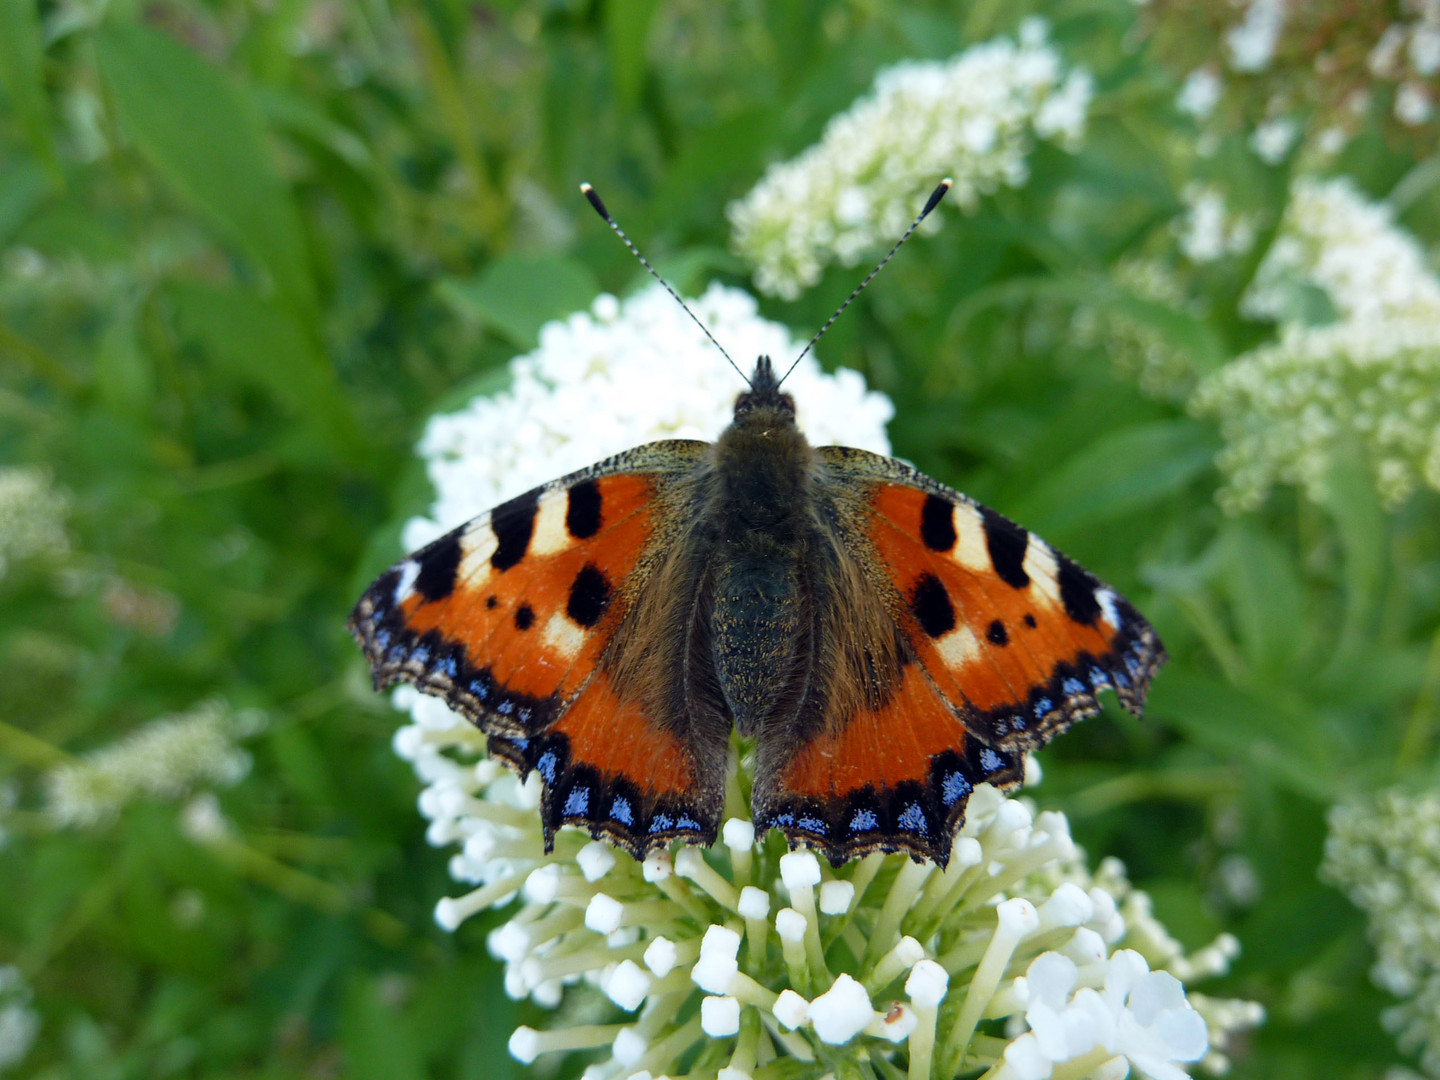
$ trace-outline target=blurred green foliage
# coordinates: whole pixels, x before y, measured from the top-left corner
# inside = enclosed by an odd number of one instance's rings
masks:
[[[1024,522],[1128,593],[1160,629],[1175,659],[1159,676],[1143,723],[1111,709],[1046,752],[1039,802],[1066,810],[1092,856],[1119,855],[1187,945],[1231,929],[1246,952],[1220,992],[1261,999],[1271,1019],[1237,1055],[1236,1077],[1377,1077],[1394,1060],[1358,914],[1317,878],[1327,805],[1350,790],[1434,780],[1440,533],[1433,494],[1388,517],[1362,471],[1339,470],[1328,506],[1281,493],[1261,514],[1227,519],[1213,504],[1215,428],[1140,392],[1067,331],[1076,303],[1117,306],[1210,369],[1266,335],[1235,310],[1259,254],[1208,269],[1206,313],[1184,315],[1117,290],[1109,269],[1177,214],[1180,189],[1200,170],[1222,178],[1274,227],[1290,164],[1260,165],[1234,136],[1202,163],[1192,127],[1172,106],[1179,79],[1139,44],[1131,0],[916,3],[378,0],[2,0],[0,11],[0,461],[46,464],[70,496],[72,551],[15,565],[0,582],[0,780],[17,796],[0,853],[0,963],[16,963],[34,987],[44,1028],[22,1071],[44,1077],[501,1077],[513,1069],[504,1042],[522,1012],[502,995],[478,918],[451,937],[432,926],[431,906],[453,888],[414,811],[415,779],[388,747],[396,716],[372,693],[342,623],[360,587],[398,552],[398,522],[427,498],[411,449],[426,416],[473,393],[548,320],[640,283],[640,270],[575,192],[586,179],[681,292],[746,275],[728,249],[724,211],[774,160],[798,153],[893,60],[945,56],[1044,11],[1066,56],[1091,68],[1099,91],[1082,151],[1036,150],[1029,182],[912,245],[824,339],[823,362],[856,367],[896,401],[895,452]],[[174,805],[136,804],[108,827],[56,831],[43,816],[43,771],[159,716],[213,695],[269,715],[249,778],[220,797],[236,832],[226,845],[198,846],[182,834]],[[1361,133],[1341,164],[1377,197],[1410,177],[1404,221],[1426,241],[1440,240],[1440,204],[1414,149]],[[852,286],[855,272],[837,268],[796,304],[767,303],[765,312],[808,334]],[[1253,897],[1222,884],[1235,865],[1254,870]]]

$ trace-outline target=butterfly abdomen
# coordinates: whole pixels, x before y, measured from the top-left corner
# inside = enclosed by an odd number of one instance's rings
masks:
[[[716,486],[708,512],[716,526],[711,633],[712,651],[718,683],[741,735],[753,736],[767,720],[786,711],[791,684],[803,676],[809,637],[808,603],[803,571],[807,536],[811,526],[812,452],[788,409],[758,407],[740,413],[715,446]]]

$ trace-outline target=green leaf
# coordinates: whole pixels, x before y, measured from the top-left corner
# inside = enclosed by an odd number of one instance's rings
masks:
[[[170,287],[179,335],[195,342],[222,368],[246,383],[264,389],[293,413],[310,418],[329,441],[353,445],[353,425],[346,401],[342,398],[327,359],[315,349],[293,313],[273,301],[236,289],[221,289],[185,282]]]
[[[1324,489],[1323,502],[1336,526],[1345,557],[1346,608],[1339,642],[1332,665],[1333,673],[1341,673],[1372,645],[1377,632],[1388,561],[1388,522],[1380,501],[1366,455],[1358,448],[1337,453]]]
[[[1048,479],[1015,506],[1014,517],[1033,525],[1040,534],[1059,540],[1102,522],[1176,496],[1196,477],[1208,469],[1216,448],[1204,428],[1190,420],[1178,419],[1133,426],[1103,436],[1050,472]]]
[[[1244,522],[1232,523],[1223,538],[1224,581],[1240,645],[1251,675],[1262,679],[1280,675],[1301,652],[1311,636],[1302,586],[1296,570],[1294,555],[1272,538]]]
[[[1166,669],[1155,682],[1146,713],[1171,723],[1194,742],[1229,760],[1244,762],[1269,775],[1278,784],[1311,798],[1332,802],[1347,771],[1344,765],[1346,749],[1338,731],[1328,731],[1323,717],[1313,710],[1273,695],[1243,690],[1212,676],[1205,676],[1177,666]]]
[[[445,278],[437,284],[437,293],[459,312],[501,335],[520,348],[531,349],[538,343],[538,331],[544,323],[588,308],[600,289],[590,273],[583,265],[564,257],[509,254],[496,259],[479,277],[468,279]]]
[[[21,120],[35,152],[47,162],[53,162],[53,149],[42,71],[44,58],[43,37],[35,0],[5,0],[0,5],[0,81],[10,105]]]
[[[247,92],[230,77],[166,35],[142,26],[120,24],[105,27],[96,34],[96,57],[123,127],[158,174],[230,241],[249,254],[268,274],[275,296],[311,321],[317,302],[299,218],[289,194],[273,168],[271,150],[259,111]]]
[[[607,0],[605,7],[605,29],[609,53],[610,69],[618,103],[628,108],[638,99],[648,65],[646,48],[650,27],[658,6],[658,0]]]

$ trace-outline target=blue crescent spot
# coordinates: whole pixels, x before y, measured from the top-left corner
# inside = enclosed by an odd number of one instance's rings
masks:
[[[1004,761],[996,752],[988,748],[982,750],[980,757],[981,766],[987,775],[997,771],[1004,767]]]
[[[519,709],[516,714],[517,718],[523,722],[526,722],[530,720],[532,713],[532,709],[527,706]]]
[[[698,832],[700,829],[700,824],[688,816],[682,815],[676,819],[676,828]]]
[[[1105,672],[1097,667],[1090,667],[1088,674],[1093,688],[1100,689],[1109,685],[1109,679]]]
[[[470,692],[478,699],[483,701],[488,697],[489,689],[487,685],[481,680],[473,680],[469,685]]]
[[[457,675],[457,663],[454,657],[447,655],[438,662],[436,668],[439,672],[452,679]]]
[[[1126,688],[1130,687],[1130,680],[1123,672],[1116,672],[1114,675],[1114,680],[1117,687]]]
[[[781,827],[786,827],[794,824],[794,815],[789,812],[777,815],[773,819],[773,825]]]
[[[946,775],[941,784],[942,803],[947,806],[952,805],[971,791],[971,785],[968,779],[961,773],[957,771]]]
[[[674,823],[671,817],[662,813],[654,816],[649,826],[648,832],[653,834],[659,832],[666,831],[672,828]]]
[[[1125,657],[1125,664],[1127,669],[1132,675],[1136,675],[1141,667],[1139,661],[1134,654],[1130,654]]]
[[[525,750],[529,744],[529,739],[522,736],[515,736],[510,740],[517,749]]]
[[[878,818],[872,810],[866,809],[859,809],[853,814],[848,826],[852,833],[874,830],[878,825]]]
[[[611,819],[628,826],[633,824],[633,816],[630,801],[622,796],[616,796],[613,800],[609,815]]]
[[[589,787],[573,789],[567,797],[563,811],[565,815],[585,815],[588,811]]]
[[[495,707],[495,711],[502,715],[508,715],[514,711],[515,707],[515,703],[511,700],[507,699]]]
[[[416,648],[411,655],[411,660],[422,665],[428,661],[430,654],[429,647],[423,645]]]
[[[1039,719],[1043,719],[1053,708],[1053,702],[1048,698],[1041,698],[1035,704],[1033,708],[1034,715]]]
[[[408,650],[404,642],[396,642],[388,651],[386,655],[386,660],[393,663],[403,661],[408,654]]]
[[[557,759],[554,751],[547,751],[536,761],[536,769],[540,774],[547,784],[554,784],[556,775]]]
[[[1011,726],[1017,731],[1023,731],[1027,726],[1027,719],[1022,715],[1017,714],[1011,718]]]
[[[923,834],[927,832],[926,820],[923,812],[917,803],[910,803],[905,809],[900,816],[897,823],[901,828]]]
[[[809,831],[824,835],[826,831],[826,824],[823,820],[809,816],[799,818],[798,826]]]
[[[391,640],[391,635],[389,631],[385,630],[381,630],[375,634],[374,640],[378,649],[382,652],[388,648]]]
[[[1087,688],[1081,680],[1071,677],[1062,681],[1062,690],[1068,695],[1077,695],[1085,692]]]

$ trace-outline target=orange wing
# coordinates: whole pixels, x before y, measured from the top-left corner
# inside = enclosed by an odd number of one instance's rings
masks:
[[[859,652],[870,671],[848,681],[869,686],[865,695],[832,694],[800,728],[761,739],[755,801],[762,822],[819,847],[837,863],[869,850],[901,850],[945,864],[971,789],[983,781],[1007,788],[1020,781],[1023,755],[1077,720],[1098,712],[1097,691],[1112,687],[1126,708],[1138,714],[1154,672],[1166,657],[1154,630],[1121,596],[1024,529],[897,461],[856,450],[824,446],[816,483],[835,547],[836,580],[857,579],[874,595],[849,597],[867,643],[898,633],[904,647],[889,652],[867,645]],[[825,615],[824,597],[817,597],[818,637],[835,636],[838,614]],[[865,615],[867,600],[884,610],[885,621]],[[831,672],[830,687],[846,685],[846,678]],[[875,657],[894,656],[889,671]]]
[[[528,492],[448,533],[385,572],[360,598],[349,625],[367,655],[377,689],[401,681],[440,697],[488,734],[490,749],[522,774],[537,770],[545,786],[541,814],[548,848],[560,823],[580,824],[596,836],[607,835],[637,855],[677,836],[709,842],[716,836],[724,775],[712,775],[715,748],[699,746],[616,688],[610,669],[624,664],[615,656],[617,637],[640,589],[676,532],[674,491],[704,456],[705,442],[673,441],[644,446]]]

